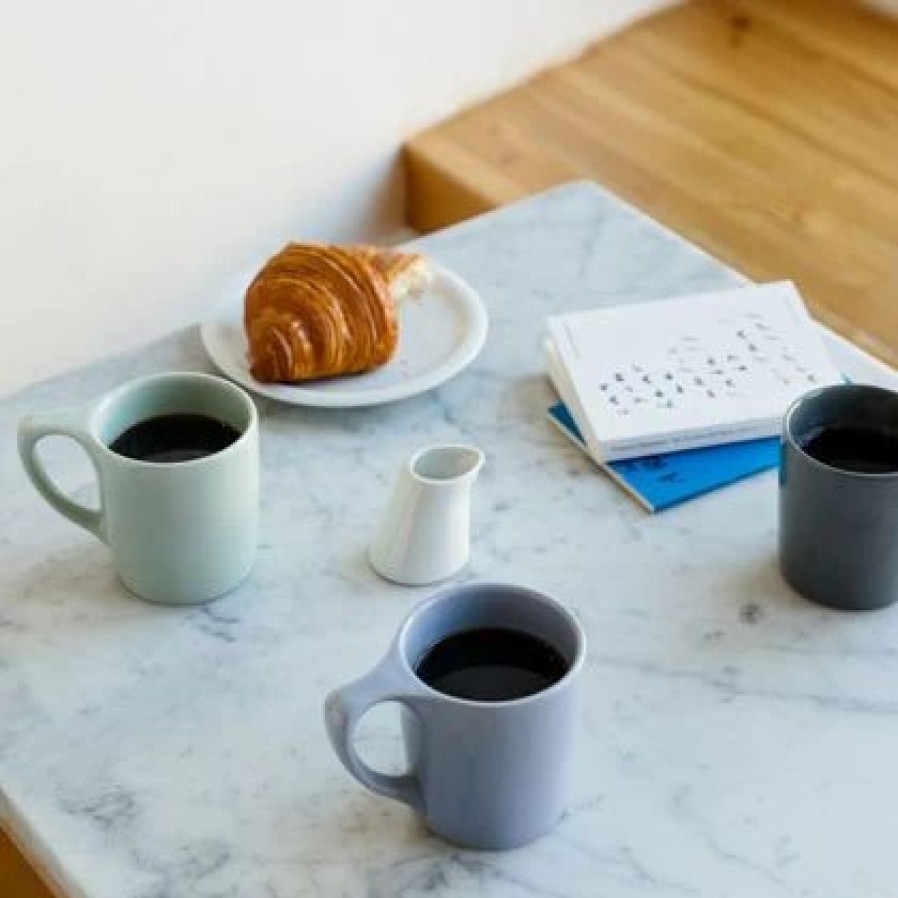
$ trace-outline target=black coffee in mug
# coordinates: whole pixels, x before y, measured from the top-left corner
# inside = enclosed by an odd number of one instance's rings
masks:
[[[799,441],[801,448],[810,456],[826,465],[849,472],[881,474],[898,472],[898,436],[888,431],[858,426],[832,425],[814,429]]]
[[[476,628],[445,636],[425,651],[415,666],[416,675],[430,687],[445,694],[468,700],[488,702],[518,699],[543,691],[558,682],[568,671],[568,663],[560,652],[544,640],[520,631],[503,628]]]
[[[206,415],[190,413],[176,413],[156,416],[140,421],[123,432],[108,447],[118,454],[132,459],[155,463],[175,463],[199,459],[219,452],[231,445],[241,436],[241,432],[227,423]]]

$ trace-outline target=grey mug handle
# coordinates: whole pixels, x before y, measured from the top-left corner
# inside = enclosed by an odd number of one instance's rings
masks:
[[[325,700],[325,722],[330,741],[339,759],[350,773],[363,785],[372,791],[406,804],[419,811],[423,811],[424,802],[418,779],[414,771],[401,775],[388,775],[372,769],[360,758],[353,745],[353,738],[358,723],[368,710],[380,703],[391,701],[403,704],[413,713],[421,715],[428,700],[411,676],[405,673],[402,662],[391,653],[365,676],[330,693]]]
[[[101,540],[105,542],[105,520],[102,496],[101,457],[95,441],[87,429],[92,406],[75,409],[29,415],[20,420],[18,431],[18,449],[21,461],[31,482],[51,507]],[[94,509],[77,502],[64,493],[54,482],[37,455],[37,446],[42,439],[52,435],[65,436],[75,441],[85,451],[93,466],[100,483],[100,509]]]

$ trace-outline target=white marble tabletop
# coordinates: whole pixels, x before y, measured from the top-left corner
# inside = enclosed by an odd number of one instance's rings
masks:
[[[549,312],[720,287],[740,282],[738,276],[597,188],[576,183],[425,239],[419,245],[476,285],[490,309],[492,329],[486,349],[473,368],[434,393],[395,406],[356,411],[307,410],[263,403],[263,526],[258,563],[248,584],[207,608],[173,611],[128,597],[114,579],[105,547],[51,512],[27,483],[14,452],[15,421],[23,412],[82,401],[133,375],[164,369],[209,368],[193,329],[141,351],[28,389],[0,403],[0,819],[69,898],[297,898],[301,896],[569,896],[747,898],[894,898],[898,890],[894,824],[898,795],[898,608],[861,616],[824,611],[786,589],[775,565],[775,474],[766,474],[655,517],[641,511],[546,423],[551,394],[542,370],[540,346],[544,318]],[[585,626],[589,648],[576,785],[568,813],[554,832],[524,849],[502,854],[463,852],[428,835],[408,809],[365,792],[342,770],[325,741],[321,705],[326,691],[364,671],[378,658],[408,606],[429,592],[388,585],[371,573],[363,554],[397,466],[416,446],[440,440],[471,440],[489,455],[475,498],[475,546],[467,578],[512,580],[546,590],[569,604]],[[366,752],[394,763],[399,751],[392,718],[385,714],[364,729]],[[75,453],[55,453],[62,480],[85,494],[90,474]]]

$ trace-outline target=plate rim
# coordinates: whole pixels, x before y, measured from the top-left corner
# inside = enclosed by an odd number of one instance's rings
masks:
[[[447,280],[463,300],[464,306],[470,313],[471,327],[466,331],[458,348],[445,362],[415,378],[389,386],[351,393],[315,390],[305,386],[292,386],[284,384],[269,385],[258,381],[250,374],[248,367],[235,367],[222,360],[214,348],[218,343],[213,334],[213,329],[225,320],[230,306],[222,303],[218,310],[200,320],[200,335],[205,353],[219,372],[248,390],[264,397],[290,405],[323,408],[359,408],[387,404],[418,396],[442,385],[463,371],[479,356],[487,339],[489,328],[488,311],[479,292],[460,276],[443,265],[430,260],[431,267],[437,277]],[[252,276],[248,275],[245,281],[234,279],[233,283],[249,283]],[[283,395],[285,390],[291,391],[292,395]]]

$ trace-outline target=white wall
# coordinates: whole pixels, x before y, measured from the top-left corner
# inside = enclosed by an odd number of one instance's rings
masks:
[[[232,274],[252,266],[289,237],[346,239],[387,233],[401,224],[401,194],[394,156],[402,137],[574,51],[664,0],[317,0],[42,0],[10,6],[0,33],[0,392],[104,354],[128,348],[200,317]]]

